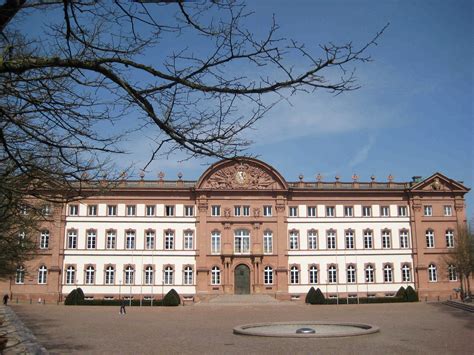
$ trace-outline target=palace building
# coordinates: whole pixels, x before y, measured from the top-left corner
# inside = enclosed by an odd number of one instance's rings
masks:
[[[224,294],[267,294],[280,299],[303,299],[311,287],[320,288],[326,297],[352,297],[393,296],[401,286],[413,286],[423,299],[448,298],[460,284],[455,268],[447,264],[444,256],[456,245],[456,225],[466,223],[465,195],[469,190],[463,184],[438,173],[426,178],[416,177],[410,182],[394,182],[392,175],[383,183],[372,176],[370,182],[361,182],[355,174],[350,182],[326,181],[319,175],[311,182],[300,176],[297,182],[288,182],[272,167],[257,159],[241,158],[234,160],[223,160],[209,167],[197,181],[165,180],[162,172],[157,180],[123,181],[106,193],[60,206],[51,206],[51,217],[38,234],[38,257],[18,267],[17,273],[10,281],[0,284],[1,291],[10,293],[13,298],[54,301],[61,301],[74,288],[81,287],[88,298],[101,299],[115,299],[122,297],[137,299],[159,299],[173,287],[183,297],[201,300]]]

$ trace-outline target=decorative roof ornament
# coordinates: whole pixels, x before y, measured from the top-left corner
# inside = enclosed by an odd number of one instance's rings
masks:
[[[434,182],[431,185],[432,189],[435,190],[440,190],[442,186],[442,185],[439,180],[439,178],[435,178]]]
[[[376,177],[373,173],[370,178],[372,182],[375,182]]]
[[[340,175],[336,175],[335,178],[336,182],[339,182],[340,180]]]
[[[141,180],[144,180],[145,175],[145,171],[143,170],[141,170],[139,175]]]
[[[394,177],[391,173],[390,175],[389,173],[388,180],[391,184],[392,181],[393,183]]]
[[[299,178],[300,182],[303,182],[304,176],[303,174],[300,174],[298,178]]]
[[[359,177],[355,172],[352,176],[352,178],[353,182],[357,182],[359,178]]]
[[[182,180],[183,174],[182,172],[179,172],[178,175],[177,174],[179,180]]]
[[[165,173],[161,171],[158,173],[158,177],[161,182],[164,178],[165,176]]]
[[[319,182],[321,182],[323,178],[323,177],[319,172],[316,176],[316,180]]]

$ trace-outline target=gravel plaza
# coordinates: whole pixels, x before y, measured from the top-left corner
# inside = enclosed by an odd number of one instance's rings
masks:
[[[99,354],[171,354],[180,353],[221,354],[225,353],[268,354],[309,353],[330,354],[472,354],[474,350],[472,339],[474,332],[474,314],[436,303],[313,306],[282,302],[277,304],[259,305],[229,305],[201,304],[168,308],[160,307],[127,307],[127,315],[120,315],[117,307],[12,304],[12,308],[29,329],[34,333],[38,341],[52,354],[76,353]],[[369,323],[380,327],[380,333],[354,337],[323,339],[274,338],[233,335],[233,327],[244,324],[262,322],[278,322],[282,321],[332,321]]]

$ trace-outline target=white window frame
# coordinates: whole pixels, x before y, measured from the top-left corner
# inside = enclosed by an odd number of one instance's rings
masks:
[[[218,231],[214,231],[212,232],[211,233],[211,254],[220,254],[221,252],[221,233]]]
[[[106,242],[106,249],[112,250],[117,248],[117,232],[114,230],[109,230],[107,231]]]
[[[263,206],[263,215],[266,217],[271,217],[272,215],[272,206],[270,205],[267,205]]]
[[[183,249],[186,250],[193,250],[194,244],[194,232],[189,230],[187,230],[183,232]]]
[[[245,216],[250,216],[250,206],[246,205],[245,205],[243,206],[242,207],[242,215]]]
[[[20,265],[21,266],[17,267],[15,277],[15,284],[24,284],[25,276],[25,270],[24,266]]]
[[[326,217],[335,217],[335,207],[333,206],[326,206]]]
[[[344,206],[344,217],[353,217],[354,215],[354,211],[353,206]]]
[[[128,250],[132,250],[136,249],[136,231],[132,230],[127,230],[125,234],[125,249]]]
[[[346,231],[345,232],[345,248],[348,249],[355,249],[355,232],[352,230],[348,230]]]
[[[407,206],[398,206],[398,216],[400,217],[404,217],[408,216],[408,210]]]
[[[447,269],[448,269],[448,280],[451,281],[458,281],[458,274],[454,265],[450,264]]]
[[[89,205],[87,206],[88,216],[97,216],[98,212],[98,206],[95,204],[91,205]]]
[[[115,269],[114,267],[109,265],[109,266],[106,267],[105,272],[105,284],[108,285],[114,285],[115,283]]]
[[[212,205],[211,208],[211,216],[221,216],[221,206],[219,205]]]
[[[185,215],[185,217],[194,217],[194,206],[188,205],[184,207]]]
[[[308,270],[308,278],[309,284],[318,284],[318,267],[315,265],[311,265],[309,269]]]
[[[392,248],[391,237],[391,231],[389,230],[382,230],[381,236],[382,242],[382,249],[390,249]]]
[[[411,269],[409,265],[407,264],[403,264],[401,269],[402,281],[403,282],[411,282]]]
[[[387,264],[383,267],[384,282],[387,283],[393,283],[393,268],[391,265]]]
[[[328,283],[331,284],[335,284],[338,282],[337,267],[334,265],[330,265],[328,268]]]
[[[97,231],[95,230],[87,230],[86,233],[86,249],[96,249],[97,247]]]
[[[144,284],[147,285],[154,285],[154,271],[153,266],[149,265],[147,265],[144,270]]]
[[[450,205],[446,205],[443,207],[444,215],[445,216],[451,216],[453,215],[452,210],[452,206]]]
[[[433,212],[432,205],[425,205],[423,206],[424,216],[433,216]]]
[[[390,207],[388,206],[380,206],[380,216],[383,217],[390,217]]]
[[[76,204],[71,204],[70,206],[69,204],[68,215],[71,216],[78,216],[79,214],[79,206]]]
[[[295,285],[295,284],[299,284],[300,280],[300,271],[298,267],[296,266],[292,266],[290,269],[290,284]]]
[[[307,217],[316,217],[317,215],[317,210],[316,206],[307,206]]]
[[[147,250],[151,250],[155,249],[156,243],[156,234],[154,230],[146,230],[145,233],[145,249]]]
[[[428,267],[427,272],[428,270],[428,281],[431,282],[437,282],[438,280],[437,269],[436,265],[432,264],[431,263]]]
[[[234,205],[234,216],[239,217],[241,216],[241,207],[240,205],[236,205],[235,207]]]
[[[435,235],[433,230],[431,229],[427,229],[425,233],[426,245],[427,248],[435,248]]]
[[[290,217],[298,217],[298,206],[289,206],[288,215]]]
[[[174,231],[170,230],[166,230],[165,232],[164,241],[164,249],[167,250],[174,250],[175,246],[175,235]]]
[[[309,250],[317,250],[318,248],[318,232],[315,230],[310,230],[308,231],[307,240],[307,246]]]
[[[146,204],[145,209],[146,216],[155,216],[156,214],[156,206],[154,205],[147,205]]]
[[[107,205],[107,216],[117,216],[117,205]]]
[[[454,231],[451,229],[447,229],[445,233],[446,245],[447,248],[454,248]]]
[[[326,249],[330,249],[332,250],[337,249],[337,236],[335,231],[334,230],[330,230],[326,232]]]
[[[363,239],[364,245],[364,249],[373,249],[374,245],[373,240],[373,231],[371,230],[365,230],[364,232]]]
[[[269,266],[266,266],[264,269],[264,284],[267,285],[273,285],[273,268]]]
[[[249,254],[250,252],[250,231],[246,229],[238,229],[234,231],[234,254]]]
[[[131,265],[127,265],[124,271],[124,285],[134,285],[135,283],[135,268]]]
[[[221,271],[219,267],[218,266],[214,266],[211,270],[211,285],[220,285],[221,283]]]
[[[375,281],[375,269],[373,265],[371,264],[365,266],[365,282],[368,283],[374,283]]]
[[[298,250],[299,248],[299,232],[294,230],[291,230],[289,234],[289,249],[292,250]]]
[[[407,249],[410,247],[409,238],[409,234],[408,230],[403,229],[399,231],[399,238],[400,248],[403,249]]]
[[[165,205],[165,216],[167,217],[171,217],[175,216],[175,206],[173,205]]]
[[[263,237],[263,248],[264,254],[272,254],[273,252],[273,233],[270,231],[265,231]]]
[[[76,277],[75,279],[76,273],[76,271],[74,266],[69,266],[66,268],[65,283],[67,285],[72,285],[76,283]]]
[[[38,284],[47,284],[48,272],[47,266],[43,265],[38,269],[38,278],[37,280]]]
[[[183,284],[186,285],[193,285],[194,281],[194,280],[193,268],[192,267],[188,265],[189,266],[185,266],[183,272]]]
[[[372,207],[370,206],[363,206],[362,209],[362,216],[365,217],[371,217],[372,215]]]
[[[356,283],[357,278],[356,277],[356,270],[355,266],[351,264],[352,265],[348,265],[346,269],[346,279],[347,283]]]
[[[40,236],[40,241],[39,248],[42,249],[47,249],[49,248],[50,238],[50,234],[49,230],[45,230],[42,230]]]
[[[86,267],[85,274],[85,284],[91,285],[95,284],[95,270],[94,266],[90,265]]]

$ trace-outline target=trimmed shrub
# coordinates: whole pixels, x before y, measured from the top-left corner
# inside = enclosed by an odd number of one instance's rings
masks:
[[[84,303],[84,294],[81,288],[77,288],[77,289],[72,290],[67,296],[64,302],[65,305],[80,305]]]
[[[412,288],[414,287],[408,286],[406,290],[406,301],[409,302],[416,302],[419,300],[418,295],[418,293]]]
[[[180,297],[176,290],[172,289],[165,295],[165,296],[163,300],[163,306],[179,306],[181,302]]]
[[[397,290],[396,297],[399,298],[400,298],[404,300],[405,301],[407,301],[407,294],[406,290],[402,285],[398,291]]]
[[[315,291],[314,287],[311,287],[308,292],[305,299],[305,303],[308,304],[316,304],[316,289]]]

